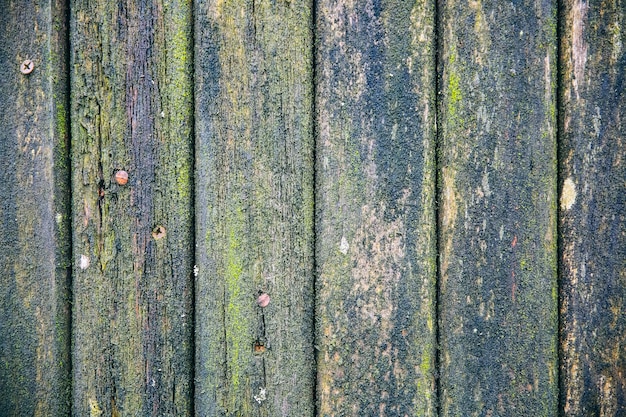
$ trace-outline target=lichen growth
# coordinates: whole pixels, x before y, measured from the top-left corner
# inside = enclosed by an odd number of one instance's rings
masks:
[[[101,416],[103,412],[98,403],[97,400],[93,399],[89,399],[89,401],[90,417],[97,417]]]

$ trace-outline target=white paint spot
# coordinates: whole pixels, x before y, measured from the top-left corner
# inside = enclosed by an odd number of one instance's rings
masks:
[[[502,240],[504,235],[504,225],[501,225],[499,232],[499,236],[500,240]]]
[[[345,256],[348,252],[349,248],[349,244],[345,236],[342,236],[340,246],[339,248],[340,252],[344,254]]]
[[[569,210],[574,205],[577,195],[576,186],[574,182],[571,177],[570,177],[565,180],[563,185],[561,197],[561,201],[560,205],[562,210]]]
[[[259,404],[266,400],[266,389],[264,388],[260,388],[259,395],[255,395],[253,396],[255,400]]]
[[[482,186],[485,196],[488,197],[491,195],[491,192],[489,184],[489,173],[485,172],[482,178]]]
[[[88,268],[90,264],[90,260],[89,257],[85,256],[86,255],[81,254],[80,258],[79,267],[82,269],[80,270],[84,270]]]
[[[199,273],[199,269],[197,265],[194,265],[193,269],[193,273],[195,277],[197,277]]]
[[[63,220],[63,215],[60,213],[56,213],[55,219],[57,224],[60,224]]]

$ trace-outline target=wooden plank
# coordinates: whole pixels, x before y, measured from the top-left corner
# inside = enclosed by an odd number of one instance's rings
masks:
[[[75,0],[71,3],[72,147],[74,294],[73,307],[73,411],[74,415],[109,416],[129,415],[180,416],[192,415],[193,338],[192,334],[193,206],[192,62],[191,5],[185,1],[122,2]],[[125,185],[121,171],[129,176]]]
[[[318,138],[317,150],[316,257],[318,268],[317,300],[318,388],[319,416],[405,415],[432,416],[436,414],[434,374],[435,358],[435,297],[436,257],[435,204],[435,88],[434,1],[407,2],[370,0],[365,2],[323,0],[318,3],[316,23],[318,38],[316,101]]]
[[[314,412],[313,287],[313,162],[312,103],[312,5],[310,1],[236,0],[225,2],[199,0],[195,3],[197,172],[196,201],[197,216],[196,375],[196,413],[205,416],[312,416]]]
[[[441,416],[494,415],[527,416],[556,416],[558,410],[556,231],[556,5],[555,1],[535,2],[468,2],[446,1],[440,9],[441,39],[440,164],[440,319],[441,365]]]
[[[4,1],[0,18],[0,69],[0,180],[0,362],[0,413],[4,416],[69,416],[70,361],[69,356],[69,282],[70,274],[68,133],[67,48],[66,1]],[[20,67],[25,60],[32,61],[29,74],[29,69]]]
[[[626,268],[626,167],[625,163],[626,151],[626,98],[624,82],[626,78],[626,53],[623,48],[626,43],[626,3],[617,1],[580,1],[568,0],[563,2],[561,53],[562,77],[561,82],[560,205],[561,321],[562,394],[563,416],[626,416]]]

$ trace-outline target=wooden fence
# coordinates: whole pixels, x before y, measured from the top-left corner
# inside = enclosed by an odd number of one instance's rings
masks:
[[[330,0],[3,0],[0,21],[0,416],[626,416],[626,30],[626,3],[622,0],[467,1]]]

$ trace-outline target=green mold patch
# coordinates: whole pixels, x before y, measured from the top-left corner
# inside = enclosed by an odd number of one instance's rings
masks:
[[[246,328],[246,319],[242,313],[240,304],[241,294],[243,266],[243,262],[240,255],[242,250],[240,238],[241,234],[236,226],[243,223],[243,212],[238,208],[236,215],[238,221],[235,222],[235,228],[230,230],[228,237],[228,248],[226,259],[225,281],[228,300],[226,306],[226,313],[225,324],[228,364],[227,364],[230,374],[232,387],[236,391],[239,386],[241,376],[243,372],[243,367],[241,363],[241,349],[245,346]]]

